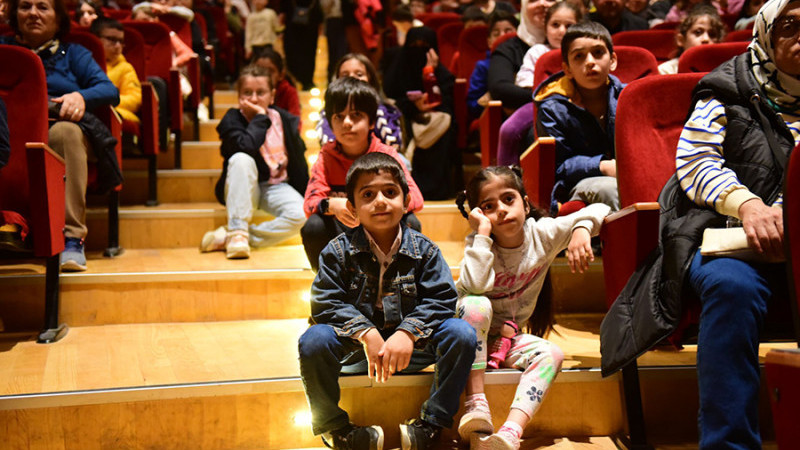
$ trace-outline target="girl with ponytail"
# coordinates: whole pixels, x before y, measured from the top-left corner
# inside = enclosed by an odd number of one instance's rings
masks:
[[[566,248],[570,270],[583,272],[594,258],[590,244],[591,236],[596,235],[610,208],[603,204],[593,204],[573,214],[556,218],[545,217],[528,203],[519,167],[495,167],[482,168],[455,201],[463,215],[468,219],[473,232],[466,239],[465,255],[456,287],[459,293],[458,316],[471,324],[477,332],[478,346],[466,390],[466,411],[459,424],[459,434],[466,443],[474,433],[484,434],[481,440],[491,448],[518,449],[523,428],[534,416],[561,366],[564,354],[556,345],[544,339],[553,327],[553,311],[546,282],[548,269],[557,255]],[[507,420],[495,434],[487,399],[484,393],[484,376],[487,364],[487,351],[492,355],[492,367],[513,368],[523,371]],[[531,334],[513,332],[514,325],[527,323]]]

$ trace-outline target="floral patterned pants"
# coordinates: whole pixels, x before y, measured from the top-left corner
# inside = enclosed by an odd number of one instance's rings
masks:
[[[562,350],[553,343],[534,335],[521,333],[512,338],[512,345],[501,367],[517,369],[523,371],[511,408],[519,409],[532,418],[540,406],[545,395],[561,368],[564,356]],[[500,342],[499,336],[488,336],[492,315],[491,301],[487,297],[477,296],[469,296],[459,299],[457,308],[458,316],[471,324],[476,331],[478,344],[472,370],[486,369],[487,348],[490,354]]]

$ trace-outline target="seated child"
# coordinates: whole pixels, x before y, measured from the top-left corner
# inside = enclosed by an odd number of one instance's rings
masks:
[[[377,92],[366,82],[350,77],[343,77],[332,82],[325,93],[325,112],[330,121],[336,140],[325,144],[311,170],[311,177],[305,195],[303,207],[307,220],[301,231],[304,247],[311,267],[317,272],[320,253],[330,240],[342,233],[358,226],[360,220],[347,206],[345,195],[345,177],[354,160],[365,153],[380,152],[385,153],[400,161],[398,153],[375,137],[372,131],[376,118],[379,99]],[[416,230],[420,230],[420,223],[412,213],[423,208],[423,197],[408,171],[404,167],[404,174],[409,186],[409,200],[403,221]]]
[[[361,224],[350,233],[341,233],[320,254],[320,267],[312,287],[311,305],[313,325],[300,338],[298,346],[301,373],[312,415],[313,433],[322,434],[326,445],[336,449],[381,449],[383,445],[383,429],[377,425],[362,427],[351,424],[347,412],[339,408],[340,392],[338,380],[343,368],[345,373],[365,372],[378,382],[386,382],[394,373],[418,371],[432,363],[436,363],[436,381],[431,388],[431,396],[422,405],[420,417],[400,425],[403,450],[431,448],[442,428],[451,428],[474,356],[476,341],[475,332],[467,322],[455,318],[456,293],[450,270],[437,246],[426,237],[404,225],[402,219],[411,201],[404,167],[392,156],[378,151],[359,157],[349,169],[346,178],[346,207]]]
[[[127,62],[122,52],[124,43],[124,28],[118,21],[101,17],[94,20],[90,28],[91,32],[100,39],[103,44],[106,61],[106,72],[108,77],[120,92],[120,103],[115,109],[124,120],[139,123],[140,121],[136,114],[140,108],[142,100],[141,85],[138,77],[132,65]]]
[[[533,44],[524,56],[522,65],[516,76],[515,84],[521,87],[533,89],[535,66],[540,57],[551,50],[560,49],[562,39],[569,27],[582,20],[581,11],[572,4],[563,1],[554,4],[548,8],[545,17],[546,44]],[[532,103],[518,108],[501,126],[497,152],[498,164],[503,165],[519,164],[519,157],[534,140],[533,128],[534,120],[534,111]]]
[[[475,26],[480,25],[488,25],[488,15],[482,11],[480,7],[475,5],[471,5],[465,9],[461,17],[461,22],[462,20],[465,29]]]
[[[466,247],[457,288],[459,293],[458,315],[475,327],[478,338],[477,352],[466,388],[465,413],[461,418],[458,431],[464,441],[469,443],[472,433],[492,434],[481,439],[486,448],[519,450],[522,431],[537,411],[561,367],[564,355],[556,345],[544,339],[553,326],[553,308],[550,297],[541,295],[549,267],[557,255],[566,248],[570,270],[582,272],[594,258],[590,243],[591,235],[596,235],[609,209],[608,205],[595,204],[567,216],[555,218],[535,218],[541,216],[529,203],[518,167],[494,166],[479,171],[458,198],[457,203],[463,215],[468,218],[473,233],[466,238]],[[512,368],[523,371],[506,421],[495,435],[487,399],[484,392],[484,375],[487,365],[491,368]],[[520,327],[528,322],[531,334],[518,333]],[[463,207],[466,199],[470,212]]]
[[[284,27],[281,24],[277,14],[273,9],[267,7],[267,0],[254,0],[253,3],[254,10],[248,16],[245,28],[245,58],[249,60],[254,53],[258,53],[261,49],[267,46],[272,46],[278,35],[282,32]]]
[[[699,4],[692,8],[688,16],[683,19],[677,29],[675,38],[677,47],[676,56],[670,60],[658,65],[659,73],[663,75],[668,74],[677,74],[679,58],[684,51],[695,46],[719,42],[724,38],[725,32],[725,26],[715,8],[706,4]]]
[[[219,202],[227,206],[228,224],[204,235],[201,245],[201,252],[225,250],[227,258],[249,258],[250,246],[261,247],[275,245],[295,235],[305,222],[302,206],[302,195],[308,183],[308,168],[304,155],[306,147],[297,131],[298,118],[281,109],[271,106],[274,92],[269,72],[262,67],[251,65],[243,68],[236,86],[239,97],[239,108],[229,109],[217,127],[221,142],[221,153],[224,159],[222,175],[216,186],[215,192]],[[273,215],[275,219],[258,224],[250,224],[255,206]]]
[[[477,62],[470,77],[467,98],[467,104],[471,120],[479,117],[491,98],[488,92],[488,76],[490,60],[490,51],[495,40],[501,36],[507,33],[515,32],[519,23],[514,15],[505,11],[494,11],[489,17],[488,28],[489,26],[489,34],[487,38],[488,48],[486,58]]]
[[[301,114],[301,107],[297,90],[293,80],[290,75],[286,73],[282,56],[271,47],[266,47],[254,53],[252,63],[270,70],[272,77],[272,85],[275,91],[274,96],[274,105],[287,111],[301,119],[297,126],[301,126],[302,119]]]
[[[752,28],[758,12],[767,0],[744,0],[740,13],[739,18],[735,24],[735,30],[742,30]]]
[[[605,27],[595,22],[583,22],[570,27],[561,42],[562,71],[548,78],[534,91],[534,99],[538,108],[537,118],[538,136],[554,136],[556,143],[556,172],[550,207],[552,212],[557,212],[560,204],[570,201],[589,203],[605,203],[615,210],[620,209],[616,178],[616,163],[614,153],[614,124],[617,99],[623,87],[622,83],[609,73],[616,68],[617,60],[609,33]]]
[[[334,72],[334,79],[345,77],[349,76],[369,83],[379,95],[381,100],[378,106],[377,114],[373,132],[384,144],[391,146],[400,151],[405,148],[402,131],[402,114],[392,103],[384,97],[380,83],[380,79],[372,62],[365,55],[358,53],[348,53],[336,64]],[[320,144],[322,146],[336,139],[323,109],[316,127]]]

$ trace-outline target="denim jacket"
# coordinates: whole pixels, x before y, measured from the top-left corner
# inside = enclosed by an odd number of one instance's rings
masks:
[[[311,311],[313,322],[332,326],[339,337],[352,337],[362,330],[372,327],[380,329],[404,329],[418,339],[427,338],[444,320],[454,317],[457,294],[451,272],[438,247],[424,235],[401,224],[402,234],[400,248],[384,273],[382,309],[376,308],[379,268],[377,259],[370,249],[368,239],[362,226],[357,227],[350,233],[343,233],[330,241],[320,256],[320,268],[312,287]]]

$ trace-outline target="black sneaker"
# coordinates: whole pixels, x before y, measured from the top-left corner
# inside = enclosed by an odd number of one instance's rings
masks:
[[[404,424],[400,424],[401,440],[402,450],[426,450],[432,447],[433,443],[437,441],[439,437],[441,428],[417,418],[408,421]]]
[[[376,425],[367,427],[362,427],[350,425],[323,435],[323,443],[330,448],[338,450],[382,450],[384,440],[384,436],[382,428]]]

